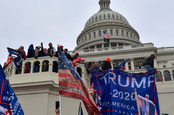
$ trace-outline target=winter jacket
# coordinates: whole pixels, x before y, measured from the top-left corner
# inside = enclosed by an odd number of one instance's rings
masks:
[[[104,61],[103,64],[103,70],[108,70],[112,68],[110,62],[108,61]]]
[[[99,68],[101,67],[93,67],[92,66],[91,71],[96,72],[101,72],[103,71]]]
[[[28,49],[27,58],[29,58],[34,57],[35,51],[33,47],[33,44],[31,44]]]
[[[154,67],[154,58],[151,56],[149,57],[144,60],[143,60],[142,64],[143,66],[148,65],[150,65],[153,69]]]

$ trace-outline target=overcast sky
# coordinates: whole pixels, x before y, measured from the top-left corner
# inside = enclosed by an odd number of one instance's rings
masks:
[[[7,47],[10,47],[16,49],[20,46],[23,45],[25,49],[26,53],[30,44],[37,46],[42,42],[44,43],[44,47],[48,48],[48,43],[52,42],[55,47],[58,43],[62,45],[72,51],[76,46],[76,40],[81,31],[82,31],[87,20],[100,9],[98,2],[100,0],[0,0],[0,64],[2,65],[7,59],[8,54]],[[140,37],[140,41],[143,43],[147,43],[151,42],[154,43],[155,47],[165,47],[174,46],[174,9],[174,0],[111,0],[111,9],[123,15],[129,22],[135,30],[139,33]]]

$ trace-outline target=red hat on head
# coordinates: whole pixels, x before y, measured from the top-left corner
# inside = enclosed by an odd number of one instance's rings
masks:
[[[64,50],[68,50],[66,47]]]
[[[77,53],[76,51],[75,55],[79,55],[78,51]]]
[[[119,69],[125,70],[125,67],[123,66]]]
[[[63,46],[61,45],[58,47],[63,48]]]
[[[96,67],[98,67],[98,63],[97,62],[93,65]]]
[[[106,61],[111,61],[111,59],[109,58],[107,58]]]

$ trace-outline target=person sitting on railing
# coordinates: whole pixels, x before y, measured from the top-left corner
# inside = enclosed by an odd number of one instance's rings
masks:
[[[143,60],[142,65],[149,71],[153,69],[154,67],[154,60],[156,56],[153,54],[152,53],[149,57]]]
[[[4,70],[8,67],[8,63],[6,62],[4,62],[3,70]]]
[[[35,52],[33,44],[31,44],[28,49],[27,58],[31,58],[35,56]]]
[[[53,47],[51,42],[48,44],[49,46],[47,55],[51,57],[54,56],[56,56],[56,51],[54,47]]]
[[[69,53],[67,48],[65,48],[64,51],[65,56],[71,61],[73,61],[73,59]]]
[[[103,70],[110,70],[112,67],[110,63],[111,59],[109,58],[107,58],[103,63]]]

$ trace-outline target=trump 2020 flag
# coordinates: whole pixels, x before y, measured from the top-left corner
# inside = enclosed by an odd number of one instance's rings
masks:
[[[20,104],[11,86],[10,85],[8,80],[7,80],[4,72],[1,65],[0,66],[0,89],[1,89],[0,93],[1,91],[0,96],[0,113],[2,113],[2,115],[4,114],[5,115],[24,115],[24,113]]]
[[[139,105],[141,115],[156,115],[157,113],[156,112],[156,108],[154,103],[146,98],[142,97],[143,96],[138,95],[138,107]]]
[[[98,109],[96,104],[95,103],[86,86],[80,77],[76,70],[71,63],[66,57],[60,48],[58,46],[58,51],[59,67],[58,71],[59,75],[59,94],[62,95],[63,95],[76,98],[83,100],[84,104],[89,115],[95,115],[93,114],[101,115],[101,114]]]
[[[155,74],[156,70],[155,69],[151,71],[143,73],[129,73],[125,71],[118,69],[114,69],[116,70],[108,70],[101,72],[103,73],[98,73],[92,72],[92,76],[94,88],[96,90],[97,100],[97,105],[103,115],[133,115],[138,114],[137,102],[136,101],[134,89],[136,88],[137,90],[137,94],[138,94],[144,97],[148,96],[151,101],[155,104],[157,113],[159,114],[160,113],[159,108],[158,98],[156,86],[155,81]]]

